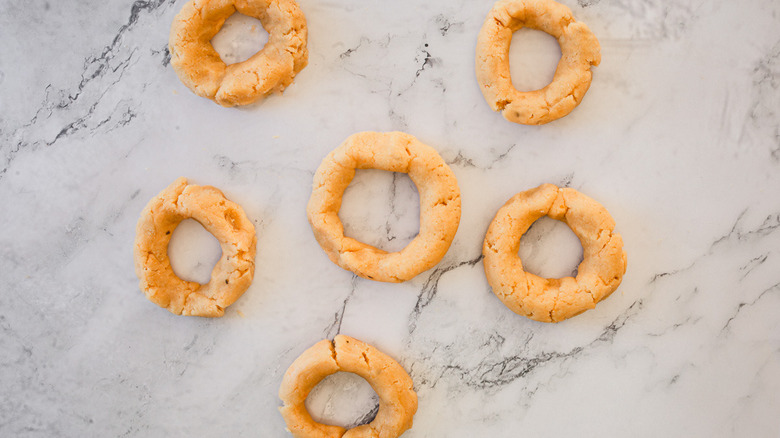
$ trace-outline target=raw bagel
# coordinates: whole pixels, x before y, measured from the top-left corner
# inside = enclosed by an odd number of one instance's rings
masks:
[[[364,278],[387,282],[402,282],[410,279],[438,263],[447,251],[456,233],[460,221],[461,207],[460,193],[455,176],[437,152],[408,134],[400,132],[379,133],[375,132],[362,132],[351,136],[323,160],[314,177],[313,191],[307,207],[307,215],[316,239],[334,263]],[[420,199],[420,232],[402,251],[390,253],[345,236],[342,222],[338,216],[344,191],[353,179],[356,169],[372,168],[395,172],[408,173],[418,190]]]
[[[150,201],[143,211],[137,225],[134,249],[135,269],[140,281],[140,287],[151,301],[175,314],[210,317],[222,317],[225,308],[237,300],[252,283],[256,245],[255,229],[240,206],[226,199],[218,189],[210,186],[188,185],[186,178],[179,178]],[[179,223],[188,217],[197,221],[221,243],[222,256],[213,269],[210,281],[204,285],[180,279],[174,272],[169,261],[167,250],[172,233]]]
[[[614,231],[615,223],[605,208],[594,200],[570,188],[559,188],[551,184],[545,184],[534,189],[519,193],[510,199],[497,213],[488,230],[483,244],[484,268],[488,281],[497,297],[514,312],[534,320],[546,322],[558,322],[595,307],[596,303],[608,297],[619,285],[626,270],[626,259],[621,235]],[[582,245],[584,258],[578,267],[577,278],[546,279],[524,271],[522,262],[518,256],[520,238],[536,220],[545,215],[566,223],[578,237]]]
[[[412,379],[396,361],[375,348],[358,340],[340,334],[332,341],[322,340],[302,353],[290,366],[283,377],[278,394],[284,405],[279,409],[290,431],[295,438],[337,438],[380,437],[389,438],[398,437],[405,431],[412,427],[413,417],[417,409],[417,396],[413,389]],[[380,399],[378,412],[372,422],[347,430],[338,426],[322,424],[314,421],[305,407],[305,401],[312,389],[326,377],[339,371],[350,372],[358,375],[368,381]]]
[[[530,125],[544,124],[565,116],[579,104],[590,85],[592,76],[591,66],[600,64],[600,47],[597,39],[585,24],[576,21],[569,8],[552,0],[499,0],[491,9],[478,36],[476,55],[476,74],[485,99],[494,111],[502,111],[502,115],[509,121]],[[512,84],[509,63],[509,49],[513,33],[523,27],[527,27],[543,31],[558,39],[562,54],[552,82],[540,90],[525,92],[518,91]]]
[[[196,94],[213,100],[220,105],[227,107],[250,104],[273,92],[280,92],[291,84],[296,74],[306,66],[308,60],[307,39],[307,27],[305,17],[294,0],[192,0],[184,6],[174,20],[170,31],[169,48],[171,55],[171,64],[182,82]],[[226,65],[212,46],[210,41],[221,29],[226,19],[236,12],[259,19],[269,35],[268,41],[262,50],[243,62]]]

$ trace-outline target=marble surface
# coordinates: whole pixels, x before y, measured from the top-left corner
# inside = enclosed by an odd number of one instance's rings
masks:
[[[581,106],[565,118],[541,127],[516,126],[490,110],[480,94],[473,70],[476,35],[492,1],[445,0],[418,1],[299,0],[310,27],[310,62],[285,93],[248,108],[225,109],[192,94],[176,79],[166,49],[168,29],[183,0],[51,1],[0,1],[0,201],[0,436],[285,436],[276,393],[284,370],[308,345],[341,332],[365,340],[396,358],[414,379],[420,407],[407,437],[544,436],[779,436],[780,430],[780,123],[780,4],[776,1],[632,0],[565,1],[601,40],[603,61]],[[434,146],[451,166],[463,192],[463,217],[453,246],[438,266],[403,284],[382,284],[358,278],[330,263],[313,238],[304,213],[313,173],[322,158],[350,134],[366,130],[403,130]],[[537,323],[511,313],[489,290],[480,257],[482,238],[496,210],[513,194],[546,182],[574,187],[606,205],[624,238],[630,267],[619,290],[593,310],[558,325]],[[218,187],[244,208],[258,229],[257,269],[252,287],[219,320],[177,317],[147,301],[138,288],[131,255],[135,224],[144,203],[179,176]],[[346,196],[342,216],[350,235],[391,250],[402,248],[417,233],[417,193],[407,176],[361,170]],[[315,417],[349,426],[372,417],[377,398],[361,379],[339,373],[320,385],[308,402]],[[581,248],[566,227],[551,220],[538,222],[522,242],[529,269],[543,275],[566,275],[577,265]],[[530,90],[550,80],[559,52],[553,38],[526,30],[516,33],[512,50],[513,80]],[[170,247],[178,273],[202,280],[220,253],[217,244],[196,222],[184,223]],[[241,60],[266,38],[252,20],[235,19],[217,43],[224,56]]]

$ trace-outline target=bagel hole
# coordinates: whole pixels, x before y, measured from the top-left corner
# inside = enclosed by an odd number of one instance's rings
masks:
[[[236,12],[225,21],[223,26],[216,35],[212,38],[211,43],[214,48],[224,62],[228,65],[245,61],[263,48],[268,40],[268,34],[262,25],[260,20]]]
[[[345,235],[388,252],[400,251],[411,242],[419,232],[420,213],[419,198],[416,187],[407,174],[374,169],[361,169],[356,171],[355,177],[345,191],[339,216],[344,225]]]
[[[321,423],[340,426],[348,429],[371,422],[377,414],[379,405],[379,398],[368,382],[356,374],[345,372],[338,372],[323,379],[310,393],[304,404],[314,420]]]
[[[512,85],[519,91],[535,91],[543,88],[552,82],[558,64],[561,58],[561,49],[556,38],[542,31],[528,28],[522,28],[513,33],[509,51],[509,60]]]
[[[578,266],[583,259],[583,248],[578,238],[565,223],[545,216],[537,220],[521,238],[518,254],[526,271],[544,278],[560,278],[569,276],[576,277]]]
[[[184,219],[173,232],[168,247],[168,254],[173,272],[183,280],[196,282],[200,284],[207,284],[210,280],[212,271],[222,254],[219,241],[198,222],[192,219]]]

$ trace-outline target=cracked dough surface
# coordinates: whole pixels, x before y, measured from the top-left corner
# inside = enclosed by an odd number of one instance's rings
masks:
[[[417,396],[413,389],[413,381],[401,366],[395,360],[368,344],[344,335],[337,335],[332,343],[330,340],[322,340],[302,353],[290,366],[283,377],[279,390],[279,395],[284,405],[279,408],[290,432],[295,438],[351,438],[368,437],[387,438],[398,437],[405,431],[412,427],[413,417],[417,409]],[[326,377],[340,371],[354,373],[365,379],[379,396],[379,408],[375,419],[369,423],[347,430],[342,427],[315,422],[305,407],[305,401],[312,389]]]
[[[604,207],[594,200],[571,188],[559,188],[551,184],[546,184],[515,195],[498,211],[488,230],[483,244],[484,268],[488,281],[497,297],[514,312],[534,320],[545,322],[559,322],[590,309],[617,289],[626,270],[626,257],[621,236],[614,231],[615,222]],[[535,221],[545,215],[566,223],[578,237],[583,247],[583,260],[578,267],[577,276],[552,279],[543,278],[524,271],[522,262],[517,255],[521,237]]]
[[[344,269],[349,270],[364,278],[387,282],[400,282],[408,280],[438,263],[448,250],[458,228],[461,212],[461,202],[460,193],[455,176],[438,153],[412,136],[402,132],[361,132],[351,136],[324,159],[315,174],[312,193],[307,208],[307,215],[316,239],[332,261]],[[343,224],[338,216],[344,191],[353,179],[356,170],[368,168],[407,173],[418,189],[420,201],[420,232],[402,251],[389,253],[351,238],[344,235]]]
[[[227,107],[250,104],[274,92],[280,92],[291,84],[296,74],[305,67],[308,61],[307,38],[307,27],[305,17],[294,0],[192,0],[184,6],[174,19],[170,30],[169,47],[171,55],[171,64],[182,82],[196,94],[213,100],[220,105]],[[212,46],[210,41],[221,29],[226,19],[236,12],[259,19],[270,37],[262,50],[243,62],[226,65]]]
[[[145,207],[137,224],[134,251],[135,269],[140,281],[140,287],[149,300],[175,314],[210,317],[222,317],[225,308],[237,300],[252,283],[256,245],[255,229],[240,206],[226,199],[220,190],[210,186],[190,185],[183,176],[154,197]],[[172,233],[181,221],[188,218],[196,220],[219,241],[222,253],[212,272],[210,282],[204,285],[180,279],[174,272],[170,264],[167,249]]]
[[[499,0],[491,9],[479,33],[476,54],[476,75],[485,99],[494,111],[502,111],[502,115],[509,121],[530,125],[544,124],[565,116],[580,103],[590,85],[592,76],[591,67],[600,64],[600,46],[597,39],[585,24],[575,20],[569,8],[552,0]],[[552,82],[540,90],[525,92],[519,91],[512,85],[509,62],[509,50],[513,33],[523,27],[544,31],[558,39],[562,54]]]

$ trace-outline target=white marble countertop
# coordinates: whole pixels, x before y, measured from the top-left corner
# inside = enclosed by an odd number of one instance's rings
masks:
[[[284,94],[244,109],[224,109],[184,88],[170,66],[166,48],[169,25],[184,0],[73,2],[0,0],[0,291],[0,436],[285,436],[276,393],[284,370],[309,345],[340,332],[364,340],[396,358],[413,377],[420,405],[408,437],[539,436],[776,436],[780,435],[780,6],[777,1],[634,0],[565,1],[600,39],[603,61],[582,104],[564,119],[539,127],[514,125],[489,109],[476,83],[473,64],[477,32],[493,1],[429,1],[299,0],[309,25],[310,62]],[[313,238],[304,213],[313,174],[321,159],[353,132],[403,130],[438,149],[458,177],[463,199],[463,217],[453,246],[438,266],[401,285],[359,279],[330,262]],[[489,291],[480,257],[482,238],[494,213],[511,195],[546,182],[571,186],[600,201],[611,212],[624,239],[630,267],[619,290],[595,309],[560,324],[537,323],[512,313]],[[257,269],[252,287],[219,319],[177,317],[145,300],[133,270],[132,245],[138,214],[149,199],[179,176],[218,187],[244,208],[258,230]],[[408,176],[361,170],[346,196],[342,216],[351,235],[390,250],[401,249],[417,231],[418,198]],[[565,226],[548,219],[533,227],[521,250],[531,271],[552,276],[567,274],[578,262],[579,244]],[[370,417],[376,403],[368,386],[350,375],[335,375],[309,398],[314,417],[349,425]],[[533,31],[520,31],[512,48],[513,76],[520,87],[539,87],[551,78],[559,53],[554,39]],[[178,228],[171,249],[177,271],[192,279],[206,278],[220,251],[214,240],[193,221]],[[247,41],[262,44],[263,34],[248,21],[234,20],[219,42],[221,52],[240,56]]]

